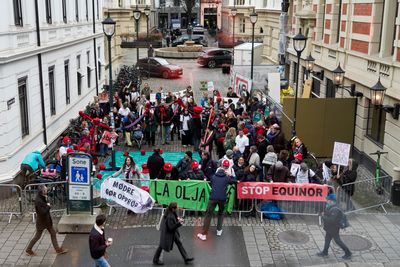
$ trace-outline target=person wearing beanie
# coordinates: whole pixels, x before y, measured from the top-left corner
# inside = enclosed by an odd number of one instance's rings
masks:
[[[326,208],[323,214],[322,218],[323,224],[323,228],[326,232],[325,237],[324,247],[322,251],[316,254],[320,257],[328,257],[328,249],[329,249],[332,238],[338,246],[346,253],[342,258],[345,260],[351,259],[352,254],[348,247],[344,244],[340,237],[341,219],[345,216],[343,212],[337,205],[336,195],[332,193],[326,197]]]
[[[178,170],[180,179],[184,179],[187,177],[187,173],[191,170],[191,164],[193,160],[192,157],[192,152],[190,151],[186,151],[184,158],[181,159],[176,166],[176,167]]]
[[[153,155],[150,156],[147,161],[147,166],[149,170],[149,173],[150,179],[156,179],[165,163],[163,157],[161,157],[159,148],[155,148],[154,151]]]
[[[290,182],[290,177],[291,177],[289,169],[285,166],[283,164],[281,161],[278,161],[270,167],[267,173],[266,177],[266,181],[269,182],[281,182],[285,183]]]
[[[207,236],[212,216],[217,205],[218,207],[217,237],[222,235],[222,227],[225,207],[226,199],[226,193],[228,185],[236,183],[236,179],[228,174],[228,170],[231,166],[229,160],[226,159],[222,161],[222,167],[218,168],[217,172],[214,174],[210,180],[211,184],[211,191],[204,221],[202,232],[196,235],[202,241],[207,241]]]
[[[71,139],[67,136],[66,135],[63,139],[63,144],[60,146],[59,151],[59,156],[61,168],[60,176],[61,174],[61,180],[65,181],[66,179],[66,159],[67,151],[70,147],[71,150],[73,147],[71,144]]]

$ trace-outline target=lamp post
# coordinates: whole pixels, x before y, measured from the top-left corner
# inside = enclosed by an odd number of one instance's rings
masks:
[[[299,81],[299,76],[300,62],[301,54],[304,50],[306,46],[307,41],[307,37],[302,34],[300,29],[298,34],[297,35],[293,37],[293,42],[294,50],[296,51],[297,55],[297,60],[296,81],[295,100],[294,115],[293,122],[292,135],[295,136],[296,134],[296,130],[297,110],[298,93]]]
[[[231,9],[231,13],[233,20],[233,27],[232,42],[233,46],[232,57],[232,65],[234,65],[234,61],[235,39],[235,18],[237,14],[237,10],[235,6]]]
[[[253,79],[253,74],[254,56],[254,39],[255,23],[256,23],[258,18],[258,14],[256,13],[254,8],[253,7],[253,11],[250,15],[250,20],[252,24],[252,41],[251,58],[251,70],[250,77],[252,81]]]
[[[139,50],[138,43],[139,37],[138,39],[139,35],[138,37],[139,31],[139,20],[141,16],[141,12],[138,8],[138,5],[136,5],[136,9],[133,11],[133,15],[136,22],[136,27],[137,41],[137,45],[136,43],[137,47],[136,46],[137,50],[137,62],[139,59]]]
[[[391,106],[392,105],[383,105],[383,101],[385,96],[385,92],[387,88],[383,86],[381,82],[379,76],[379,78],[376,84],[372,87],[371,88],[370,93],[371,91],[370,99],[371,97],[371,104],[383,109],[386,112],[391,114],[393,119],[398,120],[400,115],[400,103],[395,103]]]
[[[109,94],[110,116],[111,128],[112,132],[115,129],[113,113],[112,109],[113,105],[113,91],[112,86],[113,88],[112,81],[112,68],[111,47],[111,39],[115,32],[115,30],[116,22],[108,15],[108,16],[102,23],[103,27],[103,31],[107,38],[108,42],[108,48],[109,70]],[[115,152],[113,143],[111,143],[112,145],[111,150],[112,148],[112,170],[115,170]]]
[[[147,29],[147,40],[149,37],[149,19],[150,11],[151,11],[149,6],[147,4],[144,10],[144,12],[146,16],[146,20],[147,24],[146,23]]]
[[[308,57],[305,60],[307,73],[306,74],[307,79],[309,78],[309,74],[313,72],[313,70],[315,61],[316,60],[312,57],[311,52]]]

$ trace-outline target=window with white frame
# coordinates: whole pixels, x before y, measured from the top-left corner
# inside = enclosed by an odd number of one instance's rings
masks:
[[[25,77],[18,79],[18,89],[19,103],[20,109],[21,129],[22,137],[29,135],[29,120],[28,105],[27,84],[27,78],[25,75]]]
[[[22,11],[22,9],[21,0],[13,0],[14,18],[14,24],[17,26],[23,26]]]
[[[246,19],[244,18],[240,18],[239,21],[239,32],[241,33],[245,33]]]
[[[235,0],[235,5],[244,5],[245,4],[245,0]]]

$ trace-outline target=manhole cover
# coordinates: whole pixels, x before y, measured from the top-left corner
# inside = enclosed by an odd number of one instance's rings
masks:
[[[361,251],[368,250],[372,247],[372,243],[367,239],[358,235],[342,235],[340,236],[343,242],[347,245],[351,252],[352,251]],[[338,249],[338,246],[335,242],[335,245]]]
[[[152,259],[156,250],[158,246],[150,245],[132,245],[134,246],[129,246],[127,251],[126,258],[125,260],[129,262],[133,262],[136,264],[148,264],[152,262]]]
[[[293,230],[288,230],[286,231],[280,232],[278,235],[278,240],[285,243],[297,245],[302,245],[308,242],[309,240],[309,236],[304,233],[299,231]]]

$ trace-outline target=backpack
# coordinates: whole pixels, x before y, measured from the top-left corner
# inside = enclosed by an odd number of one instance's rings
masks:
[[[315,174],[312,178],[310,174],[310,169],[308,169],[308,179],[309,183],[318,184],[322,184],[321,180],[320,179],[317,175],[315,172]],[[296,179],[298,173],[300,169],[299,167],[297,170],[294,178]]]
[[[340,225],[340,229],[344,229],[350,226],[348,219],[345,213],[338,207],[335,207],[333,208],[339,210],[341,214],[341,218],[339,223]]]

